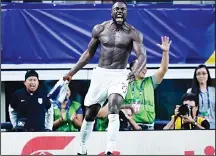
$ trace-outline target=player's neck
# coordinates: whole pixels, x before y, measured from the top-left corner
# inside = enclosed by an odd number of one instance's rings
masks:
[[[113,19],[112,22],[112,28],[115,29],[121,29],[123,27],[124,23],[121,25],[117,24]]]

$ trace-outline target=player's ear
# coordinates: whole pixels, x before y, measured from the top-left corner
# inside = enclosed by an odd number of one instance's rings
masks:
[[[114,11],[113,13],[113,8],[111,8],[111,15],[113,18],[114,14],[113,16]]]

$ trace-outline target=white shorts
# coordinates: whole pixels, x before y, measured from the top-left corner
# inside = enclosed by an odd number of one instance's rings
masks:
[[[120,94],[124,99],[127,92],[128,85],[127,76],[129,73],[130,72],[126,69],[108,69],[97,67],[94,70],[93,68],[92,74],[91,83],[87,93],[85,97],[84,104],[85,106],[89,106],[97,103],[101,105],[101,107],[109,96],[111,94],[115,93]]]

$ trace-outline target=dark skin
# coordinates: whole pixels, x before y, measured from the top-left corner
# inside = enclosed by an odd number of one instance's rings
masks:
[[[102,68],[111,69],[124,69],[126,68],[129,56],[133,48],[135,52],[137,57],[138,63],[137,67],[128,75],[128,80],[133,81],[143,68],[146,63],[146,52],[145,48],[143,44],[143,36],[140,32],[130,25],[125,22],[127,15],[127,7],[124,3],[120,2],[116,2],[113,6],[111,12],[112,20],[106,21],[101,24],[94,26],[92,33],[92,37],[88,47],[82,55],[79,60],[76,64],[63,78],[65,80],[71,81],[73,75],[77,73],[81,68],[85,66],[94,55],[97,49],[99,44],[101,45],[99,62],[98,66]],[[118,94],[112,94],[108,97],[109,103],[109,114],[119,114],[120,106],[123,100],[122,96]],[[88,121],[93,121],[97,115],[100,108],[100,104],[94,104],[94,105],[87,107],[85,119]]]

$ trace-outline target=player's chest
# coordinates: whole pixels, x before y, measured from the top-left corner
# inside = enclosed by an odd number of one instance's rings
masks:
[[[115,31],[107,29],[108,30],[106,30],[102,33],[101,34],[99,39],[101,44],[105,46],[110,46],[121,47],[119,48],[124,47],[124,48],[130,46],[132,42],[130,34],[122,30],[118,31]]]

